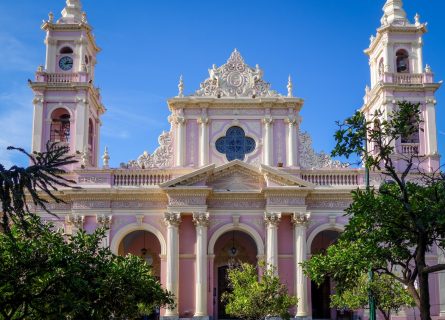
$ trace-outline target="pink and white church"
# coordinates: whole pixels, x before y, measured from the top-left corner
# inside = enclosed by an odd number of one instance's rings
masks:
[[[67,144],[72,152],[78,155],[79,163],[69,168],[70,173],[82,189],[65,189],[60,196],[67,202],[49,206],[58,217],[47,217],[69,234],[84,229],[90,232],[100,226],[109,226],[109,231],[103,244],[119,255],[134,254],[145,259],[164,286],[176,295],[177,307],[161,311],[161,317],[171,319],[184,318],[227,319],[220,296],[227,289],[226,274],[228,266],[239,261],[253,263],[263,260],[277,268],[280,278],[300,300],[294,311],[295,317],[311,319],[346,319],[352,315],[329,308],[329,297],[334,285],[327,279],[321,287],[314,286],[304,275],[299,264],[313,254],[324,250],[335,241],[347,222],[343,211],[351,201],[350,191],[364,185],[364,169],[352,168],[312,149],[311,135],[300,130],[303,99],[294,96],[290,78],[285,95],[271,90],[260,68],[247,65],[238,51],[234,50],[225,64],[209,68],[209,75],[194,93],[185,95],[181,78],[176,96],[168,100],[170,130],[159,135],[159,146],[153,153],[143,152],[140,157],[116,168],[110,168],[108,149],[100,156],[99,149],[101,117],[106,111],[95,83],[96,56],[100,51],[79,0],[67,0],[60,19],[56,20],[51,12],[42,27],[46,34],[46,63],[39,67],[30,86],[34,93],[32,151],[44,151],[47,140]],[[440,86],[434,79],[431,67],[424,65],[422,56],[423,34],[427,32],[426,24],[421,22],[417,14],[412,22],[407,17],[400,0],[387,0],[380,26],[365,52],[369,58],[371,80],[361,110],[369,115],[379,108],[387,115],[398,101],[407,100],[421,104],[423,123],[417,135],[397,142],[395,159],[402,159],[404,155],[420,154],[424,171],[435,171],[439,166],[435,112],[436,107],[435,92]],[[432,316],[445,319],[445,273],[431,276]],[[432,252],[428,257],[430,262],[445,261],[443,254]],[[402,319],[413,318],[411,311],[406,309],[393,317]],[[383,178],[377,174],[372,174],[371,183],[378,186]]]

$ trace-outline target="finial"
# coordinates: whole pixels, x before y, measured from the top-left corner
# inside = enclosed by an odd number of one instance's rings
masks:
[[[287,83],[288,95],[286,96],[290,97],[293,97],[293,92],[292,94],[293,86],[291,77],[289,74],[288,79],[288,85]]]
[[[48,17],[49,18],[48,21],[49,23],[53,23],[54,19],[54,14],[51,12],[49,12]]]
[[[62,11],[62,18],[58,20],[58,23],[69,24],[76,24],[82,22],[83,22],[82,6],[80,2],[80,0],[66,0],[66,5],[64,9]]]
[[[87,16],[86,12],[82,12],[82,15],[81,22],[87,24]]]
[[[38,65],[37,72],[43,72],[44,68],[44,66],[40,65],[39,67]]]
[[[415,22],[415,25],[418,26],[420,25],[420,16],[417,12],[414,18]]]
[[[108,148],[106,146],[104,152],[104,153],[102,157],[103,161],[103,167],[104,169],[108,169],[109,167],[109,163],[110,157],[108,152]]]
[[[431,69],[430,65],[426,64],[425,69],[425,73],[432,73],[432,67]]]
[[[184,96],[183,94],[184,88],[183,77],[184,76],[180,75],[178,86],[178,97],[182,98]]]
[[[375,39],[375,36],[373,35],[371,35],[369,40],[370,40],[371,45],[374,41]]]
[[[369,94],[370,90],[370,88],[367,84],[365,88],[365,93],[368,94]]]

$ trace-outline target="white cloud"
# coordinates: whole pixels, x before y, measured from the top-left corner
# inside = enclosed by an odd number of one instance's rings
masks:
[[[21,91],[8,94],[0,94],[0,110],[4,110],[0,114],[0,162],[6,167],[18,162],[21,165],[26,165],[26,160],[15,151],[9,151],[5,149],[9,146],[21,147],[28,150],[30,149],[32,130],[32,113],[31,94],[28,92],[19,92]]]
[[[1,63],[0,66],[0,70],[28,71],[33,71],[36,67],[36,63],[31,57],[33,50],[27,46],[22,42],[18,39],[12,35],[7,33],[0,33],[0,45],[1,43],[0,58]]]

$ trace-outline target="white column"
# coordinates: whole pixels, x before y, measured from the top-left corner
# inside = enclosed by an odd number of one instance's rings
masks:
[[[295,292],[298,299],[298,303],[297,308],[296,317],[304,318],[309,316],[308,307],[307,278],[304,274],[300,263],[304,262],[307,258],[307,254],[306,231],[308,222],[310,217],[310,213],[303,213],[295,212],[292,217],[292,220],[294,224],[294,236],[295,242],[294,253],[296,273],[295,278]]]
[[[274,268],[276,273],[278,273],[278,225],[280,221],[281,217],[281,213],[271,212],[266,212],[264,217],[266,225],[266,260],[268,268]]]
[[[271,117],[267,117],[263,119],[264,127],[264,143],[263,154],[264,164],[269,166],[273,165],[273,120]]]
[[[32,151],[35,151],[40,152],[44,150],[42,150],[43,128],[44,121],[43,116],[43,97],[35,97],[33,101],[34,108],[33,123],[32,149]]]
[[[437,141],[436,120],[436,114],[435,105],[436,101],[433,99],[428,99],[425,110],[425,132],[426,136],[425,143],[426,141],[425,151],[426,155],[433,155],[438,153]]]
[[[197,119],[199,126],[199,166],[204,166],[208,164],[209,160],[209,134],[208,129],[209,119],[206,117],[201,117]]]
[[[207,279],[208,281],[207,272],[207,229],[209,221],[209,213],[205,212],[201,212],[197,213],[193,213],[193,221],[196,227],[196,264],[195,287],[195,312],[194,317],[199,317],[208,319],[207,308],[207,290],[208,286]]]
[[[175,295],[176,305],[173,309],[167,309],[164,316],[177,318],[179,314],[178,312],[179,292],[179,237],[178,228],[181,221],[180,213],[174,212],[166,212],[164,217],[164,221],[167,226],[167,254],[166,261],[167,265],[166,284],[166,289]]]
[[[184,166],[185,164],[186,147],[185,143],[186,139],[185,134],[185,120],[182,116],[178,116],[175,118],[175,122],[177,126],[176,131],[176,166]]]
[[[423,45],[422,40],[420,37],[418,44],[417,42],[415,49],[416,47],[417,63],[417,70],[414,72],[419,73],[423,73]]]
[[[441,271],[438,275],[439,279],[439,299],[440,303],[439,308],[441,317],[445,317],[445,272]],[[438,248],[437,250],[439,251],[438,258],[438,263],[441,264],[445,264],[445,252],[442,250]]]
[[[383,42],[384,50],[383,48],[384,68],[384,72],[391,72],[391,68],[392,62],[390,52],[391,54],[391,51],[389,47],[390,45],[387,40]]]
[[[107,248],[105,247],[109,247],[110,243],[110,232],[112,220],[112,216],[110,215],[103,214],[99,214],[97,215],[96,216],[96,221],[98,225],[98,227],[107,229],[105,231],[105,237],[102,241],[102,247]]]
[[[288,127],[287,148],[287,166],[291,167],[296,166],[297,166],[296,156],[297,148],[297,120],[296,118],[292,118],[288,117],[286,122],[288,123]]]

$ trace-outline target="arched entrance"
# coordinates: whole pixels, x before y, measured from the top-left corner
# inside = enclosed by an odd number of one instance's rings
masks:
[[[337,319],[336,309],[330,309],[330,296],[332,292],[333,286],[330,278],[326,278],[324,282],[319,286],[311,281],[311,291],[312,313],[312,319]],[[323,230],[316,235],[312,241],[310,249],[312,254],[324,253],[329,246],[337,241],[340,234],[340,232],[336,230]]]
[[[219,237],[215,244],[214,249],[215,257],[213,275],[214,273],[213,293],[214,297],[213,302],[214,317],[217,319],[227,319],[231,318],[225,313],[225,304],[221,300],[222,294],[228,290],[227,272],[230,266],[242,263],[257,264],[257,259],[258,251],[256,242],[250,235],[243,231],[237,230],[232,230],[226,232]]]
[[[127,234],[122,240],[119,245],[118,250],[118,255],[124,256],[130,254],[140,257],[148,263],[152,268],[153,275],[159,279],[160,279],[161,265],[160,257],[161,251],[161,245],[159,241],[156,236],[152,233],[148,231],[144,230],[137,230]]]

